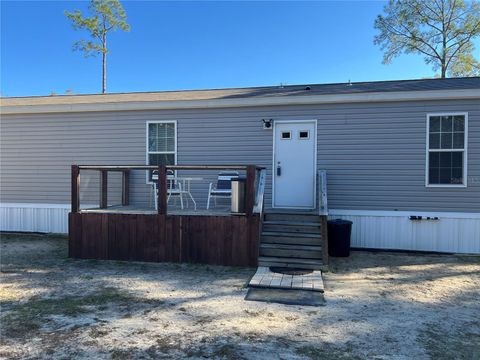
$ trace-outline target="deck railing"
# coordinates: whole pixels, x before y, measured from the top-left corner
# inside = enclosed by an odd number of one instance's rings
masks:
[[[255,213],[263,213],[263,202],[266,179],[266,172],[264,168],[253,165],[169,165],[165,166],[139,165],[72,165],[71,170],[71,212],[75,213],[80,211],[80,172],[83,170],[94,171],[98,171],[100,175],[99,198],[99,209],[106,209],[108,206],[108,174],[111,172],[120,172],[122,175],[121,205],[126,206],[130,205],[130,184],[131,172],[135,170],[158,171],[157,213],[161,215],[167,215],[167,198],[168,194],[167,183],[168,182],[167,175],[168,170],[177,171],[205,171],[214,170],[223,171],[228,170],[245,172],[246,179],[245,192],[245,216],[251,216]]]
[[[317,191],[317,198],[318,196],[317,204],[318,212],[320,217],[321,225],[322,250],[322,254],[323,264],[327,266],[329,264],[328,245],[328,227],[327,223],[328,211],[327,183],[327,170],[318,170],[317,175],[318,180],[317,183],[318,188]]]
[[[318,207],[319,215],[328,215],[328,209],[327,186],[327,171],[325,170],[318,170],[318,182],[317,180],[318,186]]]
[[[264,169],[260,169],[257,173],[257,175],[255,203],[253,212],[261,215],[263,212],[264,201],[264,197],[266,182],[266,170]]]

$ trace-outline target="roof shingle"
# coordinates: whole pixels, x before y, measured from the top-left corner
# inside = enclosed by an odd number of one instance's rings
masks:
[[[18,97],[7,97],[1,98],[1,106],[7,106],[78,104],[160,101],[177,101],[210,100],[252,98],[273,98],[295,96],[347,94],[393,92],[441,90],[457,90],[480,89],[480,77],[470,77],[467,78],[427,79],[409,80],[362,82],[323,84],[314,84],[279,86],[199,90],[117,93],[46,96]]]

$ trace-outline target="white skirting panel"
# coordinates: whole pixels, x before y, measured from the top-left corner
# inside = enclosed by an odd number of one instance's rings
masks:
[[[415,212],[345,210],[329,209],[329,219],[340,218],[352,221],[352,246],[360,248],[390,249],[480,254],[480,213],[451,213]],[[53,233],[68,233],[68,214],[70,210],[70,204],[38,204],[4,203],[0,205],[0,231],[40,232]],[[409,216],[438,217],[438,220],[410,220]]]
[[[443,252],[480,254],[480,213],[449,213],[417,212],[343,210],[329,210],[329,219],[340,218],[352,221],[352,247],[365,248],[409,250]],[[424,220],[410,220],[409,216],[422,216]],[[426,220],[426,217],[438,217],[438,220]]]
[[[57,233],[68,233],[68,215],[70,208],[70,204],[33,204],[11,203],[2,203],[0,206],[0,231],[36,232]]]

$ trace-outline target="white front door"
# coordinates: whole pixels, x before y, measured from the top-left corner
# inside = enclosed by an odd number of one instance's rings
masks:
[[[273,180],[273,208],[288,208],[311,209],[315,208],[316,180],[316,120],[307,120],[303,121],[276,121],[274,124],[274,147]]]

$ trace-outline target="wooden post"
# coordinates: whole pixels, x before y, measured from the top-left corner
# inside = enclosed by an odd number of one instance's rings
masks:
[[[166,215],[167,213],[167,183],[166,166],[162,165],[158,167],[158,214],[161,215]]]
[[[78,166],[76,165],[72,165],[71,168],[71,212],[76,214],[79,210],[80,206],[79,195],[80,175],[80,171]]]
[[[122,205],[124,206],[128,206],[129,204],[129,186],[130,170],[126,170],[122,172]]]
[[[246,176],[246,183],[245,196],[246,196],[245,203],[245,209],[246,215],[250,217],[253,213],[253,209],[255,201],[255,180],[256,170],[255,166],[251,165],[247,165]]]
[[[327,266],[329,265],[328,244],[328,226],[327,217],[326,215],[321,215],[320,217],[321,227],[321,231],[322,251],[322,255],[323,263],[326,267]]]
[[[108,171],[104,170],[100,170],[100,192],[99,196],[100,200],[100,208],[107,208],[108,204]]]

